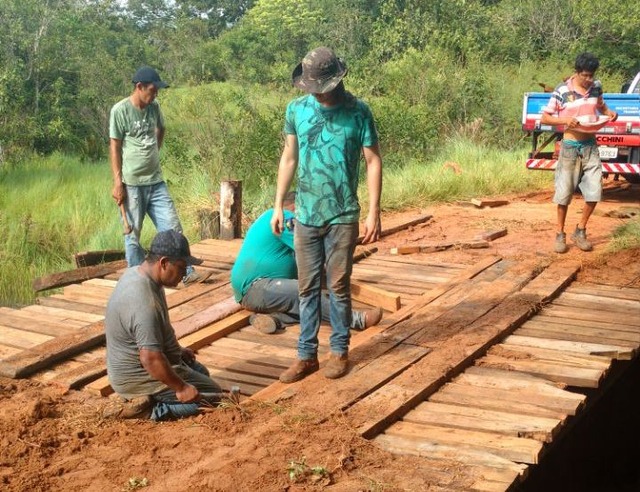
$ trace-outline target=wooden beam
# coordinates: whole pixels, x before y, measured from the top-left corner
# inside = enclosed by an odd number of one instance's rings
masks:
[[[496,239],[507,235],[507,229],[505,228],[496,230],[488,231],[483,232],[476,236],[476,240],[492,241]]]
[[[111,262],[125,259],[125,252],[122,250],[104,250],[100,251],[91,251],[76,253],[73,256],[75,263],[78,268],[93,266],[98,264]]]
[[[220,201],[220,239],[224,240],[228,240],[241,237],[242,233],[242,181],[234,180],[230,180],[221,182]]]
[[[472,204],[479,208],[490,207],[494,207],[503,206],[509,204],[509,200],[501,200],[479,199],[471,199]]]
[[[100,321],[78,330],[74,333],[60,336],[0,361],[0,375],[12,378],[23,378],[56,362],[95,346],[104,341],[104,321]]]
[[[242,306],[236,302],[234,297],[232,296],[211,306],[189,317],[171,324],[178,339],[195,332],[204,327],[227,317],[241,310]]]
[[[351,280],[351,295],[354,300],[361,302],[393,312],[398,311],[401,307],[401,300],[400,296],[362,282]]]
[[[119,260],[94,266],[84,267],[64,272],[57,273],[34,279],[33,284],[34,291],[41,291],[53,288],[66,286],[96,277],[101,277],[116,272],[128,266],[124,260]]]
[[[385,237],[392,234],[416,225],[426,222],[432,218],[432,215],[428,214],[416,218],[407,222],[387,227],[383,224],[381,234],[380,232],[380,237]],[[365,236],[361,235],[357,239],[357,244],[361,244],[364,237]]]
[[[489,247],[489,243],[484,240],[474,240],[470,241],[459,241],[445,242],[429,245],[408,245],[391,248],[390,253],[394,255],[402,255],[420,253],[429,253],[442,251],[453,248],[454,249],[480,249]]]
[[[513,331],[540,308],[541,304],[555,295],[579,271],[579,265],[574,264],[569,266],[552,264],[548,269],[544,271],[522,289],[510,295],[491,311],[491,315],[484,316],[469,325],[462,333],[442,339],[430,355],[395,379],[385,391],[374,392],[353,406],[348,412],[364,437],[372,437],[388,426],[439,389],[443,383],[460,373],[474,360],[486,352],[489,347]],[[466,335],[474,332],[473,338]]]

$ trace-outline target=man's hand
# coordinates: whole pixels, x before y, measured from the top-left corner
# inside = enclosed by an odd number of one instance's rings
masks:
[[[370,212],[367,217],[364,223],[364,235],[363,239],[362,244],[366,244],[374,242],[378,240],[380,236],[381,229],[380,214],[375,212]]]
[[[606,114],[606,116],[609,116],[611,122],[612,122],[616,121],[618,117],[618,113],[612,110],[609,110]]]
[[[182,352],[181,357],[184,362],[189,365],[190,365],[194,362],[196,358],[195,354],[193,350],[189,348],[182,348]]]
[[[568,128],[576,128],[578,125],[579,127],[579,122],[576,118],[572,117],[567,117],[569,118],[566,118],[565,126]]]
[[[284,230],[284,217],[282,209],[274,209],[272,217],[270,222],[271,226],[271,229],[274,234],[279,236]]]
[[[199,401],[201,397],[199,392],[196,387],[186,382],[183,387],[178,391],[176,391],[176,398],[182,403],[189,403]]]
[[[120,184],[115,184],[113,188],[112,189],[112,196],[116,202],[118,206],[122,203],[123,203],[126,197],[126,189],[124,184],[122,183],[118,183]]]

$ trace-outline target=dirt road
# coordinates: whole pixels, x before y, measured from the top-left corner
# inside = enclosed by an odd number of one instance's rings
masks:
[[[183,421],[159,424],[139,421],[106,422],[100,416],[106,400],[78,392],[63,393],[58,389],[30,382],[0,379],[0,489],[13,491],[34,490],[189,490],[260,491],[329,489],[343,491],[378,490],[425,490],[429,486],[421,477],[422,462],[416,458],[392,456],[360,437],[342,417],[317,424],[308,410],[303,413],[286,402],[279,404],[252,404],[243,409],[231,406]],[[483,232],[505,228],[508,234],[492,242],[490,248],[465,250],[453,248],[433,254],[443,261],[470,264],[489,254],[515,259],[535,257],[552,263],[556,257],[553,248],[555,210],[549,192],[523,196],[498,197],[510,201],[506,206],[482,209],[463,205],[438,205],[419,211],[407,211],[402,214],[412,218],[419,212],[434,215],[429,222],[384,239],[377,245],[382,252],[401,245],[468,240]],[[609,182],[606,187],[605,198],[589,225],[588,233],[595,246],[595,252],[583,253],[573,246],[567,254],[583,263],[581,278],[602,283],[640,287],[640,248],[609,256],[606,251],[612,232],[629,219],[617,218],[621,209],[639,208],[640,186],[631,187],[623,182]],[[581,199],[576,199],[569,212],[568,229],[574,228],[582,204]],[[308,474],[310,467],[320,467],[326,473]],[[323,405],[319,394],[317,405]]]

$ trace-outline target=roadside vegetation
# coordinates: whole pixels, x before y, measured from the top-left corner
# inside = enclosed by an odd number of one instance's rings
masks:
[[[123,247],[117,207],[111,198],[107,124],[110,106],[131,92],[130,76],[142,63],[156,67],[172,87],[162,91],[159,98],[168,126],[162,157],[164,172],[189,239],[198,240],[198,214],[218,209],[216,198],[222,179],[243,180],[243,207],[248,222],[271,204],[281,146],[284,109],[288,101],[299,94],[290,87],[291,70],[312,46],[331,45],[348,63],[347,89],[371,104],[378,125],[385,168],[382,207],[388,211],[474,197],[537,190],[551,185],[552,173],[525,171],[524,162],[529,144],[520,130],[522,94],[556,82],[571,73],[574,54],[589,49],[601,58],[599,76],[607,90],[617,90],[637,69],[637,40],[640,33],[640,4],[613,4],[601,12],[589,2],[449,0],[435,2],[384,0],[267,0],[141,1],[5,0],[0,25],[0,175],[0,305],[17,305],[33,301],[32,278],[73,267],[73,252]],[[632,223],[618,233],[617,248],[639,244],[640,228]],[[144,227],[143,244],[153,235],[153,227]],[[362,186],[361,195],[366,204],[366,186]]]

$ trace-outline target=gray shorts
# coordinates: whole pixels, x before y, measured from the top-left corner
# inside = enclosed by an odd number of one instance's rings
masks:
[[[555,172],[555,191],[553,202],[560,205],[568,205],[571,201],[573,194],[578,186],[586,202],[599,202],[602,194],[602,166],[595,140],[585,145],[575,146],[562,141],[560,152]]]

